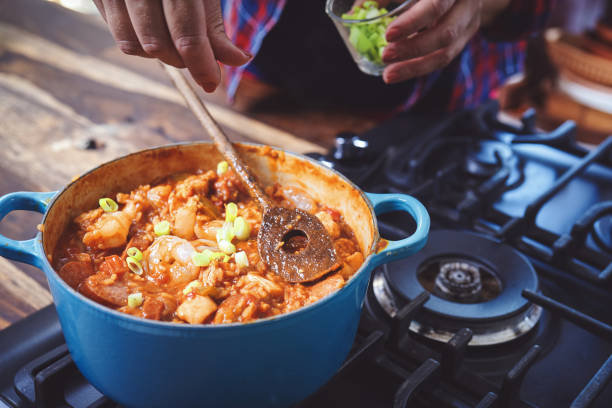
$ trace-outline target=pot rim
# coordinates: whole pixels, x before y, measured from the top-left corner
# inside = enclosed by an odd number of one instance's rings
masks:
[[[327,167],[310,157],[273,146],[248,142],[231,142],[235,145],[260,148],[267,147],[285,154],[307,162],[328,172],[339,178],[359,193],[369,208],[371,223],[374,229],[373,241],[368,254],[360,268],[351,276],[344,286],[335,292],[320,299],[290,312],[268,317],[245,323],[241,322],[218,324],[196,324],[198,325],[151,320],[119,312],[114,309],[102,305],[86,297],[68,285],[50,263],[43,244],[44,234],[39,232],[40,238],[36,241],[44,262],[43,267],[49,270],[64,290],[95,309],[99,312],[121,320],[121,323],[138,325],[147,328],[163,329],[167,328],[185,331],[220,331],[246,327],[262,327],[274,324],[281,320],[294,319],[304,314],[310,313],[316,309],[325,305],[353,285],[361,274],[370,272],[369,264],[377,248],[381,238],[379,233],[377,221],[373,206],[366,193],[346,177],[334,169]],[[105,162],[85,172],[65,185],[51,200],[43,216],[42,222],[43,227],[51,209],[59,197],[71,186],[79,182],[81,178],[98,170],[111,163],[126,159],[147,152],[175,147],[202,145],[213,145],[213,142],[204,141],[196,142],[182,142],[163,145],[136,151]]]

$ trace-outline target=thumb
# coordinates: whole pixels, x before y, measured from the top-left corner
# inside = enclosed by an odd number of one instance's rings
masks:
[[[253,57],[235,45],[229,39],[225,31],[223,18],[219,0],[204,0],[206,19],[207,34],[216,59],[227,65],[238,66],[246,63]]]

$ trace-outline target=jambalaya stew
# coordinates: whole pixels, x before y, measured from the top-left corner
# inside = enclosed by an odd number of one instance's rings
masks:
[[[314,282],[306,284],[289,283],[272,273],[260,259],[257,247],[257,235],[261,220],[261,213],[256,204],[247,194],[238,178],[225,162],[220,162],[216,171],[201,171],[194,174],[176,174],[159,183],[141,186],[130,192],[100,199],[100,207],[79,215],[61,238],[53,256],[53,265],[67,284],[94,301],[124,313],[155,320],[201,324],[215,324],[250,321],[289,312],[316,301],[337,290],[359,269],[364,259],[353,233],[337,211],[315,201],[304,191],[293,186],[274,185],[265,192],[280,205],[304,210],[316,215],[329,232],[342,265],[340,269]]]

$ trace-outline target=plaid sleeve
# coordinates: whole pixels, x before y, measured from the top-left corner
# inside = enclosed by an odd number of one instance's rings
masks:
[[[511,0],[509,6],[503,11],[486,27],[481,30],[486,39],[490,41],[514,41],[524,39],[541,30],[545,27],[555,2],[555,0]]]
[[[222,6],[226,31],[231,41],[239,47],[250,52],[252,55],[256,55],[262,44],[264,37],[274,26],[278,20],[285,4],[286,0],[222,0]],[[235,67],[225,66],[226,77],[225,78],[228,96],[232,100],[243,73],[246,66]]]

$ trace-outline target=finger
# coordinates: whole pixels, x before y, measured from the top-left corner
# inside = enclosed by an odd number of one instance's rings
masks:
[[[440,22],[433,27],[413,36],[404,38],[398,41],[388,44],[385,48],[382,56],[383,62],[388,63],[424,56],[442,48],[448,47],[459,39],[473,21],[477,14],[472,13],[472,9],[469,1],[462,1],[455,4],[448,13],[444,16]]]
[[[136,55],[145,57],[149,57],[142,48],[132,26],[124,1],[120,0],[102,0],[103,6],[105,13],[107,23],[117,45],[122,52],[129,55]]]
[[[186,67],[175,48],[167,28],[161,3],[154,1],[126,0],[125,4],[135,33],[143,50],[151,57],[157,58],[170,65],[180,68]]]
[[[434,71],[448,64],[452,59],[451,55],[447,47],[444,49],[438,50],[426,56],[392,64],[386,67],[383,73],[383,79],[385,83],[390,84],[401,82],[413,78],[425,75]]]
[[[246,63],[252,58],[251,54],[234,45],[226,35],[222,13],[219,0],[204,0],[204,4],[205,8],[207,33],[216,59],[225,64],[235,66],[242,65]]]
[[[204,22],[206,21],[204,3],[200,1],[183,1],[163,0],[163,8],[168,28],[174,45],[185,65],[190,72],[194,80],[208,92],[212,92],[220,82],[220,71],[208,38]]]
[[[442,68],[449,64],[461,51],[467,42],[477,30],[478,24],[472,23],[460,40],[447,47],[437,50],[425,56],[391,64],[386,67],[383,73],[383,79],[385,83],[389,84],[401,82],[406,80],[425,75]]]
[[[107,21],[103,3],[102,4],[102,0],[93,0],[93,1],[101,16],[105,22]]]
[[[386,37],[387,41],[393,42],[416,32],[431,25],[448,11],[455,2],[455,0],[422,0],[417,2],[414,6],[398,16],[387,28]]]

